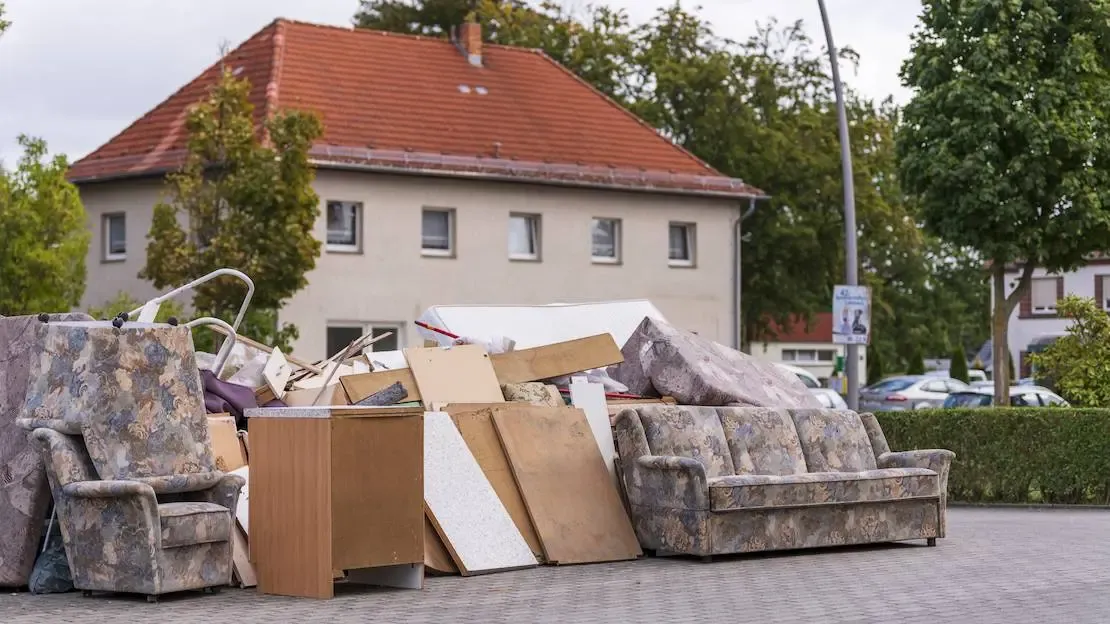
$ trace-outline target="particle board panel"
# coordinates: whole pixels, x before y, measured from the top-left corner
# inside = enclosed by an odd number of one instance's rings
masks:
[[[407,368],[379,371],[342,377],[338,379],[352,404],[356,403],[371,395],[399,382],[407,392],[406,401],[421,401],[421,396],[411,370]]]
[[[257,586],[257,577],[253,566],[250,562],[249,557],[248,543],[246,537],[241,529],[237,526],[233,526],[231,538],[232,543],[233,561],[233,566],[235,575],[241,588],[248,588]]]
[[[429,412],[425,414],[424,447],[424,497],[428,516],[462,575],[532,567],[538,564],[532,552],[448,414],[444,412]]]
[[[398,414],[368,415],[330,419],[332,430],[332,550],[332,568],[343,570],[424,562],[423,526],[424,520],[423,487],[423,413],[418,411],[407,410]]]
[[[503,402],[504,398],[496,374],[490,361],[490,357],[482,347],[477,345],[459,345],[448,349],[438,348],[405,348],[404,353],[422,397],[423,403],[426,407],[438,402],[473,403],[490,403]]]
[[[330,422],[326,419],[253,418],[249,422],[252,445],[251,476],[250,552],[258,578],[258,589],[263,593],[331,599],[333,591],[331,558],[332,550],[331,495]],[[290,506],[290,498],[301,502]]]
[[[212,451],[215,459],[217,469],[226,472],[231,472],[247,465],[247,458],[245,454],[238,435],[235,418],[227,414],[212,414],[207,416],[207,422]]]
[[[448,410],[462,437],[518,529],[537,559],[543,559],[543,549],[524,504],[492,421],[492,409],[487,408],[473,411]],[[527,409],[528,405],[520,406],[507,402],[514,407],[505,409]]]
[[[565,564],[628,560],[638,558],[642,553],[628,516],[607,471],[585,415],[579,408],[539,408],[525,412],[517,410],[498,410],[493,413],[493,421],[529,514],[542,544],[548,563]]]

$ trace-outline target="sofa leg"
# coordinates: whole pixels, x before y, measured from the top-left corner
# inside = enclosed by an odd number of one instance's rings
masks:
[[[94,593],[90,590],[82,590],[82,596],[85,597],[91,597]]]
[[[933,537],[929,538],[927,538],[927,545],[930,547],[935,547],[937,544],[937,538]]]
[[[211,587],[208,587],[203,590],[206,593],[215,594],[219,594],[222,588],[219,586],[215,586]]]
[[[714,560],[712,555],[707,555],[700,558],[701,562],[706,563],[710,563]]]
[[[145,600],[149,603],[157,603],[158,601],[158,596],[154,595],[147,595]]]

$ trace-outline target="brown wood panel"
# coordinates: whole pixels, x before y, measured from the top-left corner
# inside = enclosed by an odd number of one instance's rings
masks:
[[[447,410],[465,442],[500,500],[503,504],[535,556],[542,561],[543,549],[527,511],[492,421],[492,410],[487,408],[474,411],[464,411],[448,408]],[[512,405],[519,410],[528,407]]]
[[[354,404],[377,392],[378,392],[399,381],[407,392],[406,401],[418,401],[422,400],[414,378],[409,368],[381,371],[344,376],[339,379],[340,383],[345,391],[350,403]]]
[[[424,562],[423,446],[423,411],[407,409],[391,416],[335,418],[330,420],[332,428],[332,564],[335,569],[349,569]]]
[[[216,463],[216,469],[225,472],[231,472],[247,465],[247,459],[240,441],[234,417],[226,414],[210,414],[207,418],[208,429],[210,437],[211,447]]]
[[[491,360],[500,384],[516,383],[541,380],[556,377],[623,362],[623,356],[611,335],[607,333],[594,336],[532,348],[492,355]]]
[[[332,558],[330,423],[327,419],[254,418],[249,421],[252,450],[250,469],[250,501],[249,528],[251,559],[255,566],[259,591],[263,593],[318,598],[333,597]]]
[[[415,379],[425,407],[437,402],[458,402],[481,403],[505,401],[499,383],[484,347],[474,345],[460,345],[449,349],[435,348],[405,348],[404,354]]]
[[[548,562],[560,564],[583,563],[634,559],[642,554],[631,524],[608,472],[584,413],[578,408],[531,407],[525,410],[507,406],[493,410],[493,420],[528,512],[542,544]]]
[[[424,563],[426,568],[434,572],[442,574],[458,574],[459,570],[430,519],[425,516],[424,523]]]
[[[249,550],[247,540],[241,529],[237,524],[233,524],[231,539],[233,556],[233,569],[239,585],[242,588],[256,587],[257,583],[257,577],[248,555]]]

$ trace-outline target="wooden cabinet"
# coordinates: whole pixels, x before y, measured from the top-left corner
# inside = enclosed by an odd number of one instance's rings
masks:
[[[332,598],[334,572],[424,563],[423,453],[423,410],[419,408],[333,406],[306,408],[266,408],[247,411],[251,444],[249,532],[250,556],[257,574],[259,591],[270,594],[320,598]]]

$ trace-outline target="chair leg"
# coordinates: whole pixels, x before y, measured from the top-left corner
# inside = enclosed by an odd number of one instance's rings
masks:
[[[929,538],[927,538],[927,545],[930,547],[935,547],[937,544],[937,538],[933,537]]]
[[[202,590],[206,593],[215,594],[219,594],[223,588],[220,586],[214,586],[212,587],[207,587]]]
[[[157,603],[158,601],[158,596],[156,595],[148,595],[147,594],[146,599],[148,603]]]

